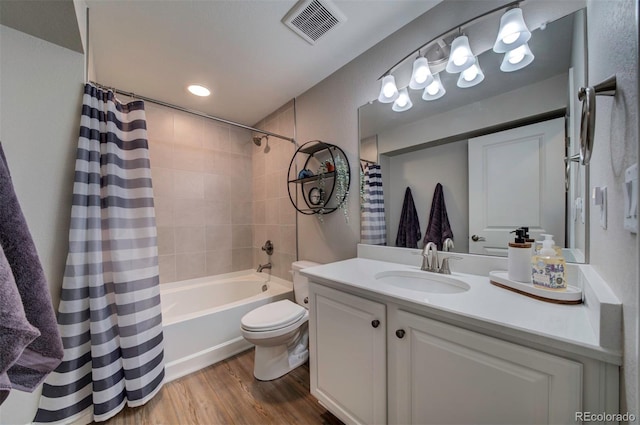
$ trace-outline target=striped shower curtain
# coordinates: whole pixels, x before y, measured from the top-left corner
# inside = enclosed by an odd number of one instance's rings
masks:
[[[106,420],[120,411],[125,405],[136,406],[144,404],[156,394],[162,386],[164,374],[162,320],[161,316],[155,218],[147,142],[144,104],[141,100],[122,105],[112,93],[87,84],[84,91],[80,131],[78,144],[68,254],[57,319],[64,346],[64,360],[45,382],[34,423],[87,423]]]
[[[361,213],[361,244],[386,245],[386,228],[384,202],[381,171],[380,165],[376,164],[367,164],[364,175],[364,184],[363,203]]]

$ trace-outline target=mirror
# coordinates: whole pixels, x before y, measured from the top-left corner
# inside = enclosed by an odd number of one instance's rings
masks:
[[[392,112],[391,105],[373,101],[359,108],[360,160],[362,180],[370,164],[379,164],[382,177],[387,246],[395,246],[406,190],[410,187],[419,220],[421,236],[418,246],[422,248],[436,185],[441,182],[454,242],[452,251],[507,256],[507,241],[514,238],[508,232],[522,226],[530,226],[532,238],[541,240],[540,233],[553,233],[557,245],[562,247],[568,262],[588,262],[586,224],[588,213],[587,168],[574,161],[579,150],[580,105],[577,98],[577,88],[586,83],[586,10],[576,8],[574,12],[545,22],[540,28],[533,29],[529,45],[535,56],[533,63],[519,71],[504,73],[499,68],[503,57],[489,49],[477,56],[485,75],[484,81],[471,88],[457,88],[458,74],[439,73],[446,93],[441,99],[427,102],[421,99],[422,92],[409,90],[413,108],[403,112]],[[500,154],[487,154],[485,140],[509,136],[513,140],[524,140],[518,131],[530,129],[537,135],[538,125],[553,125],[553,145],[531,144],[535,150],[523,151],[518,161],[501,161]],[[532,178],[535,186],[525,190],[519,177],[524,175]],[[401,69],[396,77],[399,88],[408,85],[409,77],[400,79]],[[363,244],[368,240],[364,226],[361,233]],[[553,224],[545,222],[549,215],[554,217]],[[411,60],[402,67],[411,69]],[[515,189],[505,184],[516,183]],[[492,236],[500,234],[498,241]],[[480,223],[473,222],[480,216]]]

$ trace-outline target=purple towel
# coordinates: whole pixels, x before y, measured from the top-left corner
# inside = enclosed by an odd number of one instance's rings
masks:
[[[415,206],[410,188],[407,186],[405,193],[396,241],[396,246],[399,247],[418,248],[417,243],[421,238],[421,234],[418,215]]]
[[[12,272],[3,250],[0,245],[0,405],[6,399],[12,387],[7,371],[20,357],[24,349],[36,338],[40,336],[40,332],[27,321],[18,289]]]
[[[428,225],[424,240],[425,245],[429,242],[434,242],[437,246],[437,250],[442,250],[444,241],[447,237],[453,239],[453,235],[448,218],[444,197],[442,184],[438,183],[435,189],[430,212]]]
[[[0,357],[4,362],[6,354],[7,360],[19,350],[21,354],[10,366],[6,372],[12,388],[31,393],[61,361],[63,354],[63,348],[46,280],[31,236],[14,190],[4,153],[0,143],[0,243],[14,279],[21,303],[13,306],[13,314],[18,318],[23,308],[26,319],[40,334],[22,351],[20,347],[24,342],[24,335],[18,332],[0,345]],[[5,304],[4,293],[0,304]],[[4,313],[1,319],[4,325],[5,318]]]

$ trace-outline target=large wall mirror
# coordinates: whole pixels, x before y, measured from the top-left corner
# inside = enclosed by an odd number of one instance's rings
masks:
[[[421,100],[422,91],[409,91],[413,107],[405,112],[393,112],[391,105],[373,101],[359,108],[360,155],[361,177],[373,163],[379,165],[383,189],[386,229],[386,245],[395,246],[407,186],[411,190],[422,234],[418,247],[422,247],[436,184],[441,183],[454,242],[453,252],[507,256],[507,241],[514,239],[509,232],[521,226],[529,226],[532,238],[541,240],[540,233],[552,233],[557,245],[563,247],[566,261],[588,262],[588,168],[570,160],[579,150],[579,105],[577,89],[586,84],[586,8],[578,2],[571,2],[572,10],[565,10],[568,3],[556,1],[565,7],[564,11],[538,10],[539,25],[534,25],[529,45],[536,58],[529,66],[515,72],[500,72],[501,56],[489,49],[477,56],[486,77],[481,84],[468,88],[456,87],[458,74],[439,73],[447,94],[434,101]],[[399,88],[408,84],[408,74],[405,82],[396,76]],[[539,20],[542,13],[548,13],[550,18]],[[526,2],[521,6],[527,17]],[[495,39],[495,31],[488,36]]]

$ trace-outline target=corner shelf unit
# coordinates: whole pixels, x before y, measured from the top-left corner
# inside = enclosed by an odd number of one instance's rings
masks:
[[[298,212],[306,215],[321,214],[326,214],[336,211],[346,200],[350,183],[350,168],[348,160],[343,150],[335,145],[316,140],[305,143],[299,147],[291,159],[288,174],[288,193],[292,204]],[[340,176],[336,165],[336,158],[340,158],[346,165],[346,176]],[[342,193],[338,194],[336,188],[339,178],[344,178],[347,190]],[[300,177],[299,172],[304,169],[311,171],[314,175]],[[335,169],[331,171],[326,171],[327,163],[331,164]]]

